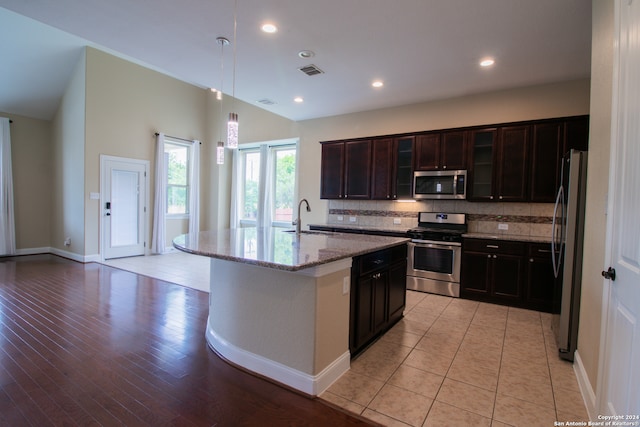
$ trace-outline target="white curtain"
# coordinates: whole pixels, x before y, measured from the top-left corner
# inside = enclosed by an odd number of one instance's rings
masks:
[[[190,157],[189,195],[189,234],[197,234],[200,230],[199,220],[200,204],[199,186],[200,174],[200,141],[194,140],[192,146]]]
[[[241,171],[242,169],[240,164],[241,160],[240,150],[232,150],[232,176],[230,210],[230,228],[240,228],[239,216],[240,214],[240,209],[238,205],[239,201],[239,187],[242,182]]]
[[[272,222],[273,202],[274,198],[273,191],[273,177],[275,164],[274,157],[274,152],[268,145],[264,144],[260,148],[260,170],[259,193],[258,210],[256,222],[258,227],[271,227]]]
[[[0,255],[13,255],[16,251],[14,209],[12,167],[11,152],[10,129],[10,122],[8,118],[0,118]]]
[[[155,162],[156,166],[155,175],[155,191],[153,228],[151,246],[151,252],[155,254],[161,254],[165,252],[166,242],[166,195],[167,169],[165,163],[165,156],[164,141],[165,137],[163,133],[158,133],[156,141],[156,155]]]

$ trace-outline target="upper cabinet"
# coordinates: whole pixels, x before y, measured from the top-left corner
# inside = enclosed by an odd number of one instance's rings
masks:
[[[559,120],[550,120],[537,123],[532,126],[531,166],[529,183],[530,187],[530,202],[548,202],[552,204],[555,200],[556,192],[560,182],[561,162],[563,155],[571,149],[588,150],[588,138],[589,116],[580,116]]]
[[[425,171],[436,170],[458,170],[467,168],[466,132],[455,130],[454,131],[436,132],[431,132],[417,136],[415,146],[415,170]]]
[[[369,199],[371,195],[370,191],[371,161],[371,140],[353,140],[351,141],[344,141],[326,142],[322,144],[321,169],[321,198],[326,199]]]
[[[527,201],[528,195],[528,158],[530,134],[530,125],[508,126],[475,130],[471,132],[471,160],[468,172],[468,193],[467,198],[472,201]]]
[[[396,136],[385,136],[348,140],[322,142],[321,199],[366,199],[385,200],[412,199],[413,171],[467,170],[467,199],[471,201],[503,202],[553,202],[560,177],[560,167],[563,154],[572,148],[586,151],[588,144],[588,115],[486,126],[432,131]]]

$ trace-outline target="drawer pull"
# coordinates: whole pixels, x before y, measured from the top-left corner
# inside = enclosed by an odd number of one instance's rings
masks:
[[[384,260],[378,259],[379,260],[374,260],[373,263],[377,265],[381,264],[385,261]]]
[[[544,249],[538,249],[537,251],[540,253],[550,253],[551,251],[552,250]]]
[[[488,248],[499,249],[499,246],[497,245],[491,245],[487,244],[486,247]]]

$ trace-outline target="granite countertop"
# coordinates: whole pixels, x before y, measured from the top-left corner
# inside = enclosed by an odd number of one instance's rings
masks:
[[[196,235],[188,234],[179,236],[173,240],[173,246],[182,251],[199,255],[282,270],[296,271],[376,251],[408,242],[408,238],[310,231],[304,231],[299,235],[281,228],[239,228],[200,232]]]
[[[466,233],[461,236],[464,238],[487,239],[499,240],[512,241],[517,241],[539,243],[551,243],[550,237],[544,236],[513,235],[504,234],[500,234],[472,233]]]

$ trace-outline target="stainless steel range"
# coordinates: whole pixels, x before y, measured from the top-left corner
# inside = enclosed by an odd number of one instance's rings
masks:
[[[408,231],[407,235],[412,239],[408,246],[407,281],[407,289],[456,297],[460,296],[460,266],[462,234],[467,232],[466,214],[420,212],[418,227]]]

